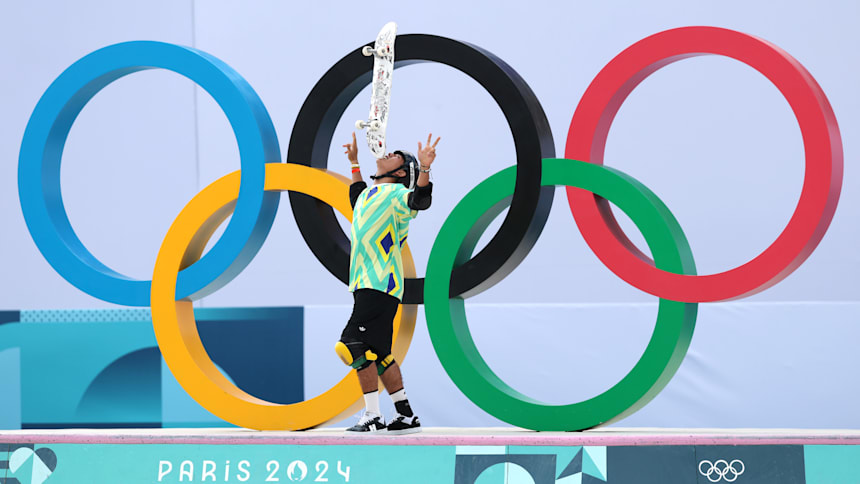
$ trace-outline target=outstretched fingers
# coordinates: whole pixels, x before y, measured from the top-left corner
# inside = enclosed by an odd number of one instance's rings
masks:
[[[345,154],[347,154],[350,159],[354,158],[357,154],[357,143],[355,133],[354,131],[352,134],[352,142],[347,144],[341,145],[346,149]]]

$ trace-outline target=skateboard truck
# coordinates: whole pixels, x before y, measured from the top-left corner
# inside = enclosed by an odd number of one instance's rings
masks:
[[[386,46],[380,51],[375,50],[372,46],[364,46],[362,49],[362,54],[368,57],[374,55],[381,57],[383,56],[390,55],[391,53],[390,47]]]
[[[378,120],[364,121],[366,120],[356,120],[355,125],[356,129],[361,130],[367,128],[374,130],[380,130],[382,123]]]

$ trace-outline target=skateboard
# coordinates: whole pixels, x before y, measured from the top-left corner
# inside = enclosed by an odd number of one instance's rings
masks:
[[[363,56],[374,56],[370,110],[368,120],[357,120],[355,125],[358,130],[367,128],[366,136],[368,145],[373,154],[378,158],[385,156],[386,149],[385,142],[385,133],[388,119],[394,63],[394,44],[397,28],[396,22],[389,22],[383,26],[378,35],[373,47],[364,46],[362,50]]]

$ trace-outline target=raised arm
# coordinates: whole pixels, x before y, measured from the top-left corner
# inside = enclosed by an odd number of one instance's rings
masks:
[[[357,199],[366,186],[361,174],[360,169],[357,159],[357,145],[355,133],[353,131],[352,138],[352,143],[343,145],[346,150],[345,152],[351,164],[351,173],[352,183],[350,187],[349,193],[351,205],[354,208]]]
[[[418,144],[419,176],[417,181],[415,190],[409,194],[408,206],[414,210],[425,210],[429,208],[432,202],[432,184],[429,180],[431,166],[435,160],[436,155],[435,148],[441,138],[432,143],[432,133],[428,137],[426,146],[422,146],[421,141]]]
[[[432,164],[435,160],[436,155],[435,148],[442,137],[437,137],[436,141],[431,144],[432,138],[432,133],[429,133],[426,145],[422,147],[422,143],[418,141],[418,156],[420,173],[417,182],[417,186],[422,187],[427,186],[429,182],[429,176]]]
[[[345,152],[351,164],[352,183],[363,181],[360,171],[360,167],[357,158],[357,143],[354,131],[352,134],[352,143],[343,145],[346,150]]]

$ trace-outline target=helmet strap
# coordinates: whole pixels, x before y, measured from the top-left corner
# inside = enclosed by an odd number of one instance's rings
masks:
[[[395,175],[396,173],[397,172],[401,170],[405,170],[406,166],[407,165],[404,165],[394,170],[388,172],[381,175],[371,175],[370,177],[372,180],[376,180],[385,178],[389,178],[389,177],[397,179],[402,178]]]

